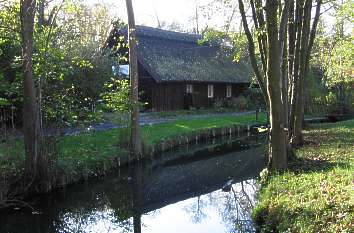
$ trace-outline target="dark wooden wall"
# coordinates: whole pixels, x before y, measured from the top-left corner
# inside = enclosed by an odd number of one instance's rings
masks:
[[[193,107],[198,108],[206,108],[211,107],[216,99],[226,99],[226,89],[229,84],[223,83],[203,83],[175,82],[166,82],[156,83],[152,78],[144,76],[145,77],[140,77],[140,90],[141,94],[140,99],[143,102],[148,103],[145,109],[152,111],[163,111],[180,110],[186,108],[186,102],[189,102],[192,98]],[[242,91],[247,90],[248,84],[232,84],[232,97],[237,97]],[[208,84],[214,84],[214,97],[209,99],[207,95]],[[186,84],[193,84],[193,93],[190,97],[186,97]]]

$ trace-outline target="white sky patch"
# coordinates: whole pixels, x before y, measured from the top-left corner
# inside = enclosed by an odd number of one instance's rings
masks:
[[[165,22],[169,24],[175,22],[185,25],[195,13],[195,1],[191,0],[132,0],[134,9],[136,24],[150,26],[154,27],[158,26],[157,16],[160,22]],[[110,5],[111,12],[112,16],[118,17],[126,20],[126,15],[125,0],[86,0],[87,4],[91,5],[99,3],[104,3]]]
[[[195,27],[196,5],[206,5],[213,0],[132,0],[134,9],[136,24],[154,27],[158,27],[158,19],[161,24],[170,25],[173,23],[177,23],[178,25],[182,26],[184,31],[191,31]],[[221,29],[224,27],[226,22],[232,14],[233,9],[224,8],[226,12],[219,9],[214,9],[217,13],[214,12],[213,18],[207,19],[203,18],[199,10],[199,29],[205,28],[206,26]],[[88,5],[91,5],[103,3],[109,6],[111,16],[114,18],[118,18],[123,19],[126,23],[127,19],[125,0],[87,0],[83,1]],[[329,6],[326,4],[322,6],[321,12],[325,11],[324,15],[320,16],[326,21],[326,27],[325,31],[328,33],[333,30],[334,17],[331,15],[332,11],[326,11]],[[240,16],[237,8],[235,11],[231,25],[230,24],[231,30],[242,31]],[[248,9],[247,15],[251,14],[250,9]],[[313,16],[314,14],[315,6],[313,6]]]

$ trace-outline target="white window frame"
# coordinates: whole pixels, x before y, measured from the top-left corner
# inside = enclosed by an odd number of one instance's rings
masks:
[[[213,98],[214,96],[214,85],[210,84],[208,86],[208,98]]]
[[[226,88],[226,96],[227,98],[231,98],[232,96],[232,86],[231,85],[227,85]]]
[[[186,93],[193,93],[193,85],[191,84],[187,84],[186,87]]]

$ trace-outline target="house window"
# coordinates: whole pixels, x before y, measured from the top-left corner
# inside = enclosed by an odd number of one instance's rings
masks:
[[[226,97],[228,98],[232,97],[232,86],[231,85],[227,85],[226,88]]]
[[[187,84],[186,87],[186,92],[189,93],[193,93],[193,85],[191,84]]]
[[[213,98],[214,96],[214,85],[208,85],[208,98]]]

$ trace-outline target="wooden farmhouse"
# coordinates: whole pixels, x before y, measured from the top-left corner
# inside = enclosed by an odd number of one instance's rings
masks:
[[[207,108],[212,107],[214,102],[218,99],[232,98],[237,96],[243,91],[248,88],[250,82],[251,70],[246,64],[233,62],[231,57],[218,45],[204,44],[200,44],[201,35],[176,32],[159,29],[143,26],[137,26],[136,32],[137,40],[139,79],[139,91],[142,93],[140,97],[141,101],[147,103],[147,109],[154,111],[164,111],[197,108]],[[127,29],[120,30],[114,29],[108,40],[109,47],[113,47],[121,40],[127,40]],[[122,54],[127,53],[127,48],[118,50]]]

